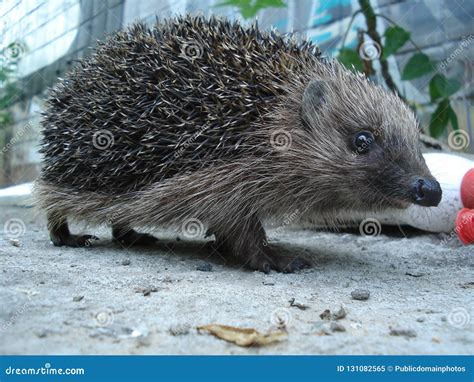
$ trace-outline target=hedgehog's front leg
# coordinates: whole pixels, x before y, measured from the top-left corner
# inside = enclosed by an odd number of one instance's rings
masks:
[[[217,230],[213,230],[216,239],[215,246],[218,250],[229,252],[241,260],[246,267],[268,273],[273,269],[280,272],[290,273],[300,269],[307,268],[311,264],[305,259],[300,257],[288,258],[276,254],[268,244],[265,231],[259,219],[255,215],[243,223],[234,228],[231,233],[224,233]]]

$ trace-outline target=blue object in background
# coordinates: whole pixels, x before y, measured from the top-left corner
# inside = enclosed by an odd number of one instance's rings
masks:
[[[414,381],[418,382],[455,381],[473,382],[474,356],[2,356],[0,360],[0,381],[176,381],[202,381],[211,382],[234,381],[283,382],[298,381]],[[66,370],[77,375],[58,375],[60,368],[64,374]],[[438,371],[420,371],[426,367],[437,368]],[[40,372],[36,375],[21,373],[22,371]]]

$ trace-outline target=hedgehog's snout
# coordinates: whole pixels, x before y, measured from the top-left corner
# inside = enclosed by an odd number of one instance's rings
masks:
[[[428,178],[423,178],[419,177],[411,185],[411,192],[412,202],[418,205],[427,207],[436,206],[440,203],[442,196],[442,191],[440,185],[436,180]]]

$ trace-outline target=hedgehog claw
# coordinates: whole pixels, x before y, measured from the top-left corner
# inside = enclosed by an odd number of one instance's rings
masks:
[[[56,246],[81,247],[88,247],[92,246],[92,241],[99,240],[99,238],[93,235],[73,235],[71,234],[65,237],[64,237],[59,240],[54,240],[53,243]]]

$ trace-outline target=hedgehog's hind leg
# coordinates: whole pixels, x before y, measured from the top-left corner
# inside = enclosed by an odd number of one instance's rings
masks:
[[[52,212],[47,214],[48,228],[51,240],[55,246],[83,247],[90,246],[92,240],[98,240],[98,237],[91,235],[74,235],[70,233],[68,225],[67,220],[64,216],[58,216],[58,214]]]
[[[214,245],[218,250],[224,248],[228,253],[229,251],[243,261],[245,266],[248,268],[268,273],[273,269],[279,272],[291,273],[298,270],[310,267],[310,262],[304,258],[300,257],[288,258],[275,254],[269,245],[266,236],[265,231],[260,221],[257,217],[252,217],[238,229],[233,230],[231,234],[223,234],[218,231],[214,231],[216,240]]]
[[[151,245],[157,242],[159,240],[152,235],[145,233],[141,233],[137,232],[127,225],[112,225],[112,234],[114,241],[127,246],[144,246]]]

